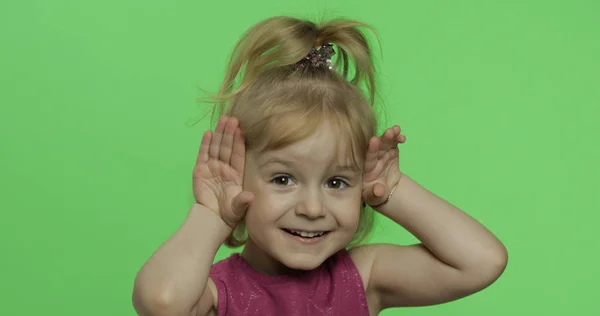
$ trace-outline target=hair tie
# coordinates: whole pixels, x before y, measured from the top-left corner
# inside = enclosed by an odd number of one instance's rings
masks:
[[[296,63],[297,68],[303,68],[309,66],[317,68],[325,67],[329,69],[333,69],[331,57],[336,54],[333,48],[333,44],[323,44],[318,50],[313,47],[306,57]]]

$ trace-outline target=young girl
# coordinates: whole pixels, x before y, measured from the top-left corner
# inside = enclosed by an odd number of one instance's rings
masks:
[[[149,259],[137,276],[133,296],[134,306],[140,315],[377,315],[381,310],[392,307],[433,305],[454,300],[482,290],[501,276],[507,262],[507,253],[501,242],[479,223],[455,207],[425,189],[399,170],[397,145],[406,141],[398,126],[389,127],[381,136],[375,136],[376,122],[372,106],[375,93],[374,72],[370,49],[359,27],[369,27],[356,21],[336,20],[319,26],[310,22],[287,17],[277,17],[263,21],[252,28],[237,45],[218,98],[222,115],[214,131],[204,133],[193,175],[195,202],[181,228]],[[415,235],[423,244],[404,246],[383,244],[358,245],[370,229],[374,210],[388,217]],[[243,251],[213,265],[214,256],[222,243],[233,247],[245,244]],[[336,52],[339,57],[335,65],[330,62]],[[352,60],[354,71],[348,71]]]

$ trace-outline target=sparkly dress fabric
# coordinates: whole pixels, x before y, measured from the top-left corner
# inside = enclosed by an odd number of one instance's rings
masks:
[[[211,270],[210,276],[218,290],[218,297],[217,316],[224,316],[318,316],[364,316],[369,315],[365,291],[361,278],[349,254],[345,249],[328,258],[318,269],[291,275],[273,276],[264,275],[251,268],[239,254],[233,254],[228,258],[214,264]]]

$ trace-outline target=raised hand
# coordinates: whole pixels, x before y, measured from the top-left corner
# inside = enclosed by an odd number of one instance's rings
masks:
[[[398,182],[401,176],[399,168],[399,157],[398,144],[406,142],[406,137],[402,134],[399,126],[395,125],[384,132],[381,137],[372,137],[370,140],[364,166],[363,179],[363,201],[370,206],[377,206],[386,202],[388,196],[393,188]]]
[[[224,116],[220,118],[214,132],[208,131],[203,136],[193,175],[193,190],[196,203],[200,204],[218,214],[226,224],[233,228],[244,216],[248,206],[253,198],[253,194],[242,189],[246,152],[243,134],[239,126],[239,122],[236,118]]]

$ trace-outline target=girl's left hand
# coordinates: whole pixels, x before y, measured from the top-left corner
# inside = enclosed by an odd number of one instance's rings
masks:
[[[370,140],[364,166],[363,177],[363,193],[362,191],[363,202],[371,206],[378,206],[386,201],[391,190],[399,182],[401,175],[399,168],[399,157],[398,144],[406,142],[406,136],[402,135],[400,127],[396,125],[384,132],[381,137],[372,137]]]

